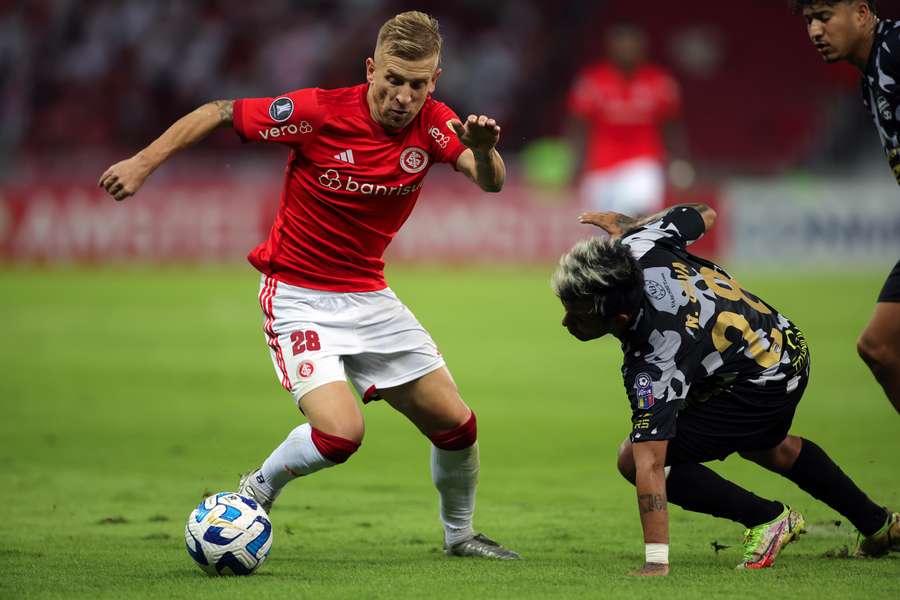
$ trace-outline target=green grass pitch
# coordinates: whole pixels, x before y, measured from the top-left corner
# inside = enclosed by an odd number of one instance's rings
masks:
[[[183,522],[204,493],[234,489],[238,473],[254,466],[301,420],[291,400],[276,381],[261,331],[256,276],[247,268],[119,268],[58,270],[9,268],[0,270],[0,410],[0,460],[5,500],[0,526],[0,598],[54,597],[165,598],[245,597],[340,598],[756,597],[897,598],[900,556],[879,560],[828,559],[824,553],[853,543],[852,526],[782,478],[735,458],[711,466],[758,493],[790,503],[805,512],[811,532],[783,552],[774,570],[738,573],[741,528],[736,524],[671,508],[671,577],[657,580],[633,579],[624,574],[642,563],[643,547],[633,490],[615,471],[615,449],[631,426],[619,372],[621,357],[615,340],[578,343],[559,325],[561,310],[547,285],[550,269],[393,269],[390,282],[439,343],[465,399],[478,412],[482,461],[476,527],[522,553],[526,559],[512,564],[443,557],[436,494],[430,482],[427,441],[383,402],[366,406],[367,432],[361,451],[345,465],[291,484],[273,511],[274,545],[268,562],[251,578],[208,578],[193,564],[184,549]],[[900,419],[855,353],[854,340],[871,313],[883,275],[748,274],[737,278],[795,320],[805,332],[812,351],[813,380],[798,411],[793,432],[815,439],[876,501],[900,508]]]

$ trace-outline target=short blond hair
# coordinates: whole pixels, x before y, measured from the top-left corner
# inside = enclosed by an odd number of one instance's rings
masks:
[[[442,45],[442,40],[437,19],[425,13],[417,11],[407,11],[396,15],[384,23],[379,30],[375,52],[376,56],[381,52],[403,60],[416,61],[436,56],[439,62]]]

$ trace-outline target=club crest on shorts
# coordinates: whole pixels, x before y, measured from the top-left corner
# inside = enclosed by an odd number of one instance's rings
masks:
[[[293,101],[288,97],[280,97],[273,100],[269,107],[268,112],[271,119],[277,122],[283,122],[290,118],[293,113],[294,107]]]
[[[655,399],[653,394],[652,379],[649,374],[642,372],[635,377],[634,384],[635,392],[637,400],[637,409],[647,410],[655,404]]]
[[[300,362],[297,369],[297,373],[299,378],[305,380],[309,379],[313,374],[315,370],[313,362],[306,360]]]
[[[421,172],[428,165],[429,159],[428,153],[422,148],[411,146],[403,150],[400,156],[400,165],[403,170],[408,173],[413,174]]]

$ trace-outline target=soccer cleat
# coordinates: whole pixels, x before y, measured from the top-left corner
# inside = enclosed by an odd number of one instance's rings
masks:
[[[259,469],[255,469],[241,475],[239,482],[238,494],[254,499],[260,505],[267,514],[271,511],[272,506],[280,490],[271,495],[264,492],[257,484],[257,479],[262,479],[262,475]]]
[[[805,521],[802,515],[786,506],[784,511],[773,521],[746,530],[744,534],[744,552],[743,561],[736,568],[741,569],[760,569],[771,567],[782,548],[792,541],[796,540],[800,534],[805,533]]]
[[[521,558],[519,554],[504,547],[481,533],[477,533],[472,537],[468,539],[454,544],[450,546],[445,545],[444,550],[445,554],[449,556],[468,557],[480,557],[504,560],[513,560]]]
[[[859,536],[854,556],[859,557],[877,557],[882,556],[890,552],[900,552],[900,513],[895,512],[890,514],[886,523],[879,531],[872,535],[867,537]]]

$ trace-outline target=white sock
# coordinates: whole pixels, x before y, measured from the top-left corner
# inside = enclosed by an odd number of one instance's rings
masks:
[[[445,542],[450,545],[466,540],[473,535],[472,521],[475,504],[475,495],[479,469],[479,454],[477,442],[472,446],[462,450],[453,451],[443,450],[432,445],[431,454],[432,479],[440,494],[440,517],[445,529]]]
[[[266,483],[270,487],[272,492],[276,492],[283,488],[287,483],[300,476],[307,475],[327,467],[331,467],[337,464],[322,456],[312,440],[312,428],[307,422],[291,431],[287,437],[271,454],[265,461],[260,470]]]

